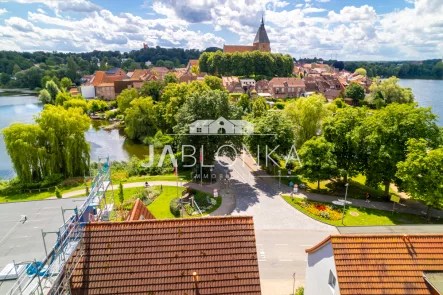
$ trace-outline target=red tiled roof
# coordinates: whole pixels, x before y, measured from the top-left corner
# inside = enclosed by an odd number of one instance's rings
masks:
[[[83,239],[76,251],[84,251],[78,264],[71,277],[71,295],[83,294],[138,294],[173,295],[220,294],[256,295],[261,294],[254,228],[252,217],[206,217],[208,218],[152,220],[125,222],[108,222],[90,223],[86,225]],[[193,279],[194,271],[198,276],[198,292]],[[74,255],[66,266],[72,265]]]
[[[223,50],[224,53],[247,52],[251,52],[257,49],[253,46],[235,45],[224,45]]]
[[[291,77],[282,77],[278,78],[274,78],[268,82],[271,87],[285,87],[284,83],[288,83],[287,87],[305,87],[305,84],[302,79]]]
[[[122,80],[122,76],[107,76],[105,72],[103,71],[96,71],[96,72],[93,79],[90,83],[90,85],[97,86],[104,86],[99,84],[108,83],[112,83],[115,81],[120,81]]]
[[[140,77],[144,75],[149,72],[149,70],[135,69],[131,77],[130,76],[130,80],[140,80]]]
[[[142,201],[138,198],[137,198],[132,209],[131,210],[128,215],[126,221],[130,221],[145,220],[155,219],[155,218]]]
[[[423,276],[424,271],[443,271],[443,234],[421,234],[405,235],[391,234],[389,235],[334,235],[327,238],[312,248],[306,250],[307,254],[314,252],[330,242],[332,246],[339,284],[340,294],[344,295],[391,294],[435,294],[425,280]]]

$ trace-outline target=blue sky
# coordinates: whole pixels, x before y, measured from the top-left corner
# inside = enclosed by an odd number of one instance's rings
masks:
[[[393,60],[441,58],[443,54],[443,0],[241,0],[125,0],[0,0],[0,50],[32,51],[38,50],[53,51],[70,51],[113,50],[128,51],[141,48],[144,41],[150,46],[177,47],[203,49],[212,46],[223,47],[223,44],[251,44],[263,13],[273,52],[289,53],[296,57],[336,57],[342,60]]]

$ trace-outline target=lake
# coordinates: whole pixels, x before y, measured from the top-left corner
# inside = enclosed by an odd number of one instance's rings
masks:
[[[127,160],[134,155],[141,158],[148,154],[148,147],[143,145],[137,144],[126,138],[121,130],[117,130],[105,131],[102,127],[108,123],[101,121],[93,121],[91,127],[86,133],[86,138],[91,146],[91,161],[97,161],[98,157],[105,157],[109,155],[110,159],[120,161]],[[27,123],[32,123],[35,115],[42,110],[42,105],[37,104],[37,98],[34,93],[23,91],[20,93],[11,93],[0,89],[0,130],[10,125],[12,122],[19,121]],[[443,127],[443,80],[437,80],[401,79],[399,84],[403,87],[407,87],[412,88],[416,100],[420,106],[432,107],[433,112],[439,116],[438,124]],[[5,148],[3,137],[0,135],[0,178],[9,178],[15,175],[12,168],[12,164]]]
[[[99,157],[105,157],[109,156],[111,160],[116,160],[120,161],[127,160],[132,156],[136,156],[142,158],[149,153],[147,146],[137,144],[130,140],[125,138],[122,130],[113,130],[107,131],[102,128],[108,123],[101,121],[93,121],[90,129],[86,132],[85,136],[91,147],[91,161],[97,161]],[[7,93],[3,90],[0,90],[0,130],[8,126],[12,123],[18,121],[26,123],[32,123],[34,116],[38,114],[44,107],[37,103],[37,98],[34,93],[30,92],[26,93]],[[12,168],[12,164],[6,150],[3,138],[0,134],[0,179],[8,179],[14,176],[14,172]]]

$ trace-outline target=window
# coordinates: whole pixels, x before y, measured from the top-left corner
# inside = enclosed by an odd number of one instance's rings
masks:
[[[200,133],[202,132],[202,128],[197,128],[197,132]]]
[[[224,123],[225,122],[221,121],[220,120],[219,125],[224,125]]]
[[[331,269],[329,275],[328,283],[334,290],[335,288],[336,282],[336,278],[332,272]]]

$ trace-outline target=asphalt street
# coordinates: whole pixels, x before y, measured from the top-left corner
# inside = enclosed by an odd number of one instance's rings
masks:
[[[330,226],[309,218],[286,203],[279,195],[280,190],[274,181],[270,181],[265,175],[253,171],[239,159],[233,161],[225,157],[219,158],[217,170],[225,170],[228,177],[228,185],[236,198],[236,205],[231,215],[246,215],[253,216],[256,234],[257,247],[262,291],[262,295],[292,295],[295,275],[295,287],[303,285],[305,279],[307,255],[304,250],[319,243],[329,235],[338,233],[335,227]],[[221,167],[230,165],[226,168]]]
[[[63,223],[63,219],[61,211],[61,207],[66,209],[78,207],[83,203],[84,198],[77,198],[75,199],[62,199],[12,203],[6,203],[0,204],[0,271],[6,265],[14,260],[17,262],[31,261],[35,259],[38,261],[45,257],[45,252],[42,237],[41,230],[48,232],[58,231],[58,229]],[[49,252],[56,241],[56,234],[48,234],[46,237],[46,244]],[[9,289],[14,281],[7,281],[0,286],[0,294],[5,294]],[[26,222],[21,221],[22,215],[26,215],[27,218]],[[72,216],[72,212],[67,211],[65,217]]]

